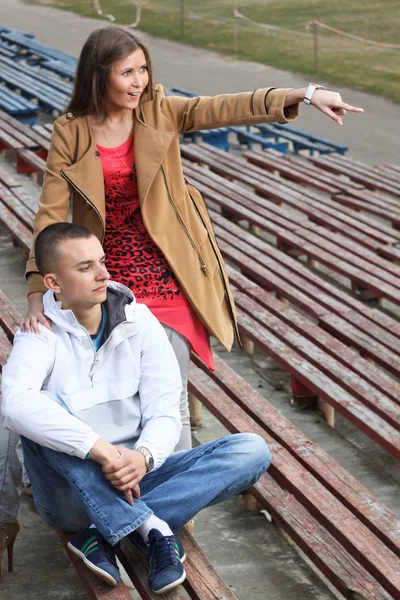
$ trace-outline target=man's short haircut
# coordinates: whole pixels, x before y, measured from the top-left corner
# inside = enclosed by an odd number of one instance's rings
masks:
[[[57,269],[59,257],[59,245],[66,240],[77,239],[88,239],[94,235],[89,229],[83,226],[66,222],[62,222],[52,224],[43,229],[38,235],[35,241],[34,246],[35,260],[40,274],[44,276],[49,273],[53,273]]]

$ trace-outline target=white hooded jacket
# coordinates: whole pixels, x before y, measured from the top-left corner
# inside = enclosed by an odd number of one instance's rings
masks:
[[[145,305],[137,304],[131,291],[121,284],[109,281],[106,305],[108,316],[104,342],[97,353],[86,329],[78,323],[72,310],[64,310],[49,290],[44,296],[44,313],[52,321],[52,332],[40,325],[40,335],[18,331],[15,336],[13,349],[2,375],[2,411],[6,427],[42,445],[84,459],[99,436],[111,443],[133,448],[137,445],[143,445],[151,451],[157,469],[173,451],[179,439],[181,428],[179,405],[182,385],[178,363],[163,328]],[[61,396],[59,403],[44,392],[52,392]]]

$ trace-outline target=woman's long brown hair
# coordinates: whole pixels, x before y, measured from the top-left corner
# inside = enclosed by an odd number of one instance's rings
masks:
[[[93,114],[103,120],[107,113],[106,96],[110,73],[114,64],[118,61],[128,56],[140,47],[145,55],[149,76],[149,81],[146,89],[149,93],[150,99],[152,99],[153,86],[151,62],[147,47],[131,32],[121,27],[115,26],[108,26],[91,32],[80,53],[74,84],[73,94],[67,110],[77,116]]]

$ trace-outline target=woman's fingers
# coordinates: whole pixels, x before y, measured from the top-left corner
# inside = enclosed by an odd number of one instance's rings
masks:
[[[37,319],[43,326],[51,331],[52,329],[50,321],[42,314],[38,316]]]
[[[345,116],[349,112],[359,113],[364,112],[362,108],[353,106],[342,101],[340,94],[326,90],[316,89],[312,97],[312,104],[318,109],[340,125],[344,125],[341,117]]]
[[[328,107],[322,107],[324,108],[320,108],[321,112],[322,112],[328,116],[333,120],[340,125],[343,125],[343,122],[340,115],[335,112],[335,111]]]
[[[364,112],[362,108],[353,106],[342,102],[340,108],[346,110],[344,111],[357,112]]]
[[[42,314],[37,315],[39,316],[32,315],[20,322],[20,328],[23,333],[33,333],[40,334],[39,322],[43,326],[51,331],[52,330],[50,321]]]
[[[40,332],[38,324],[38,319],[34,316],[32,316],[31,319],[31,328],[35,334],[40,334]]]

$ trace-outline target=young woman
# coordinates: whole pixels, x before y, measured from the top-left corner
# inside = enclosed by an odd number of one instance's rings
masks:
[[[183,178],[178,138],[181,132],[231,125],[248,125],[275,121],[285,123],[297,118],[299,102],[305,100],[339,123],[346,111],[361,112],[358,108],[345,104],[338,93],[326,91],[313,84],[303,89],[280,89],[268,88],[233,95],[187,98],[165,96],[162,86],[154,84],[148,50],[137,37],[123,28],[110,26],[92,32],[84,45],[78,65],[73,96],[66,114],[55,122],[42,193],[35,222],[35,237],[46,225],[67,219],[71,198],[73,222],[87,226],[102,241],[107,259],[106,265],[113,279],[126,285],[133,291],[138,302],[146,303],[165,328],[180,364],[183,386],[181,405],[183,433],[177,449],[189,449],[191,444],[187,391],[187,380],[191,350],[197,353],[212,370],[214,365],[209,340],[210,332],[229,350],[237,331],[234,304],[221,254],[218,248],[206,207],[198,191]],[[45,289],[31,252],[26,268],[29,290],[29,311],[22,328],[38,331],[38,323],[51,327],[43,314],[42,296]]]

